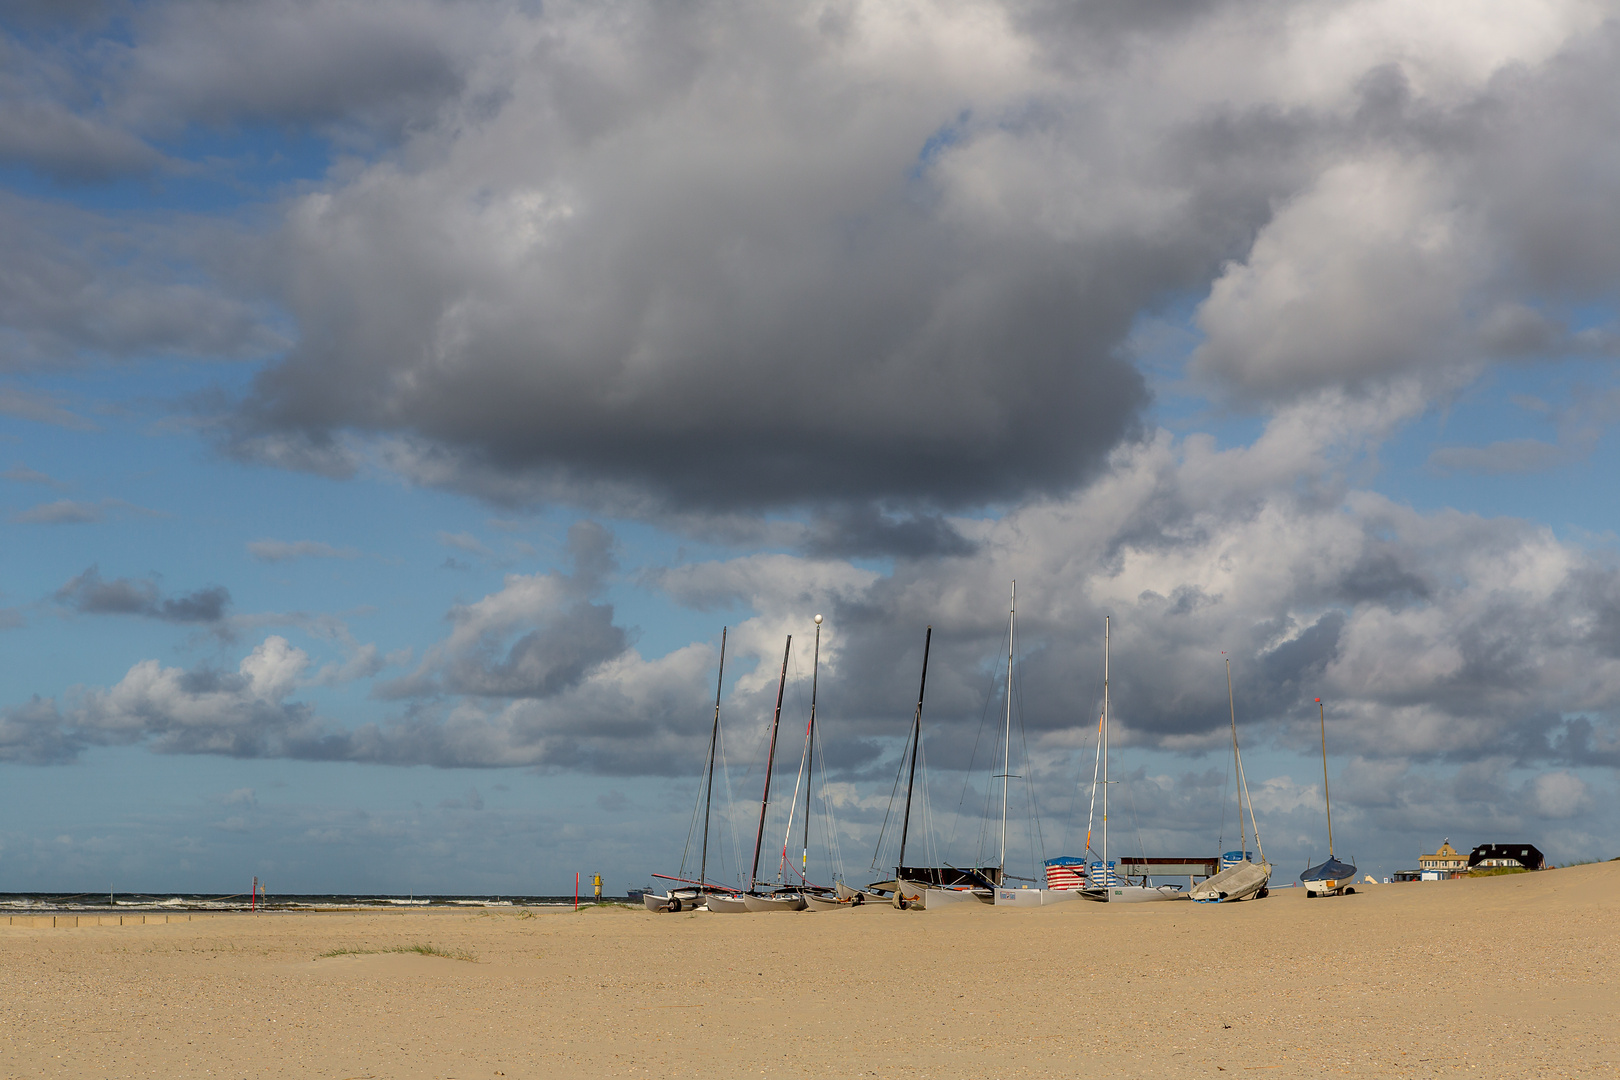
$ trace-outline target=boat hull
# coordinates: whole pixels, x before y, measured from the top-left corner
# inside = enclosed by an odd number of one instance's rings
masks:
[[[842,899],[832,896],[808,894],[803,895],[804,909],[813,912],[847,910],[858,905],[854,899]]]
[[[1242,861],[1201,882],[1190,891],[1190,897],[1194,902],[1205,903],[1233,902],[1263,897],[1267,893],[1272,867],[1268,862],[1256,863]]]
[[[760,896],[746,894],[741,898],[748,911],[758,913],[780,911],[800,911],[806,906],[803,897],[796,893],[778,895]]]
[[[872,902],[888,902],[891,898],[892,889],[879,892],[876,887],[870,887],[864,890],[851,888],[838,881],[833,888],[838,898],[846,900],[855,901],[859,898],[861,903]]]
[[[1332,858],[1317,866],[1309,868],[1300,875],[1300,879],[1307,891],[1307,897],[1339,895],[1352,890],[1358,870],[1355,866]]]
[[[750,910],[739,896],[731,895],[709,894],[706,906],[708,911],[715,913],[745,913]]]
[[[1108,888],[1108,903],[1136,903],[1166,901],[1186,899],[1187,895],[1180,887],[1171,885],[1149,886],[1124,885]]]

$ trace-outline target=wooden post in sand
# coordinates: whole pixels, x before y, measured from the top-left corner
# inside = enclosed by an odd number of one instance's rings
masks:
[[[579,872],[576,871],[576,883],[574,899],[574,910],[577,912],[579,904]]]

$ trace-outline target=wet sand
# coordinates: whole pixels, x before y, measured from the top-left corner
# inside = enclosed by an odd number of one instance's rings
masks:
[[[921,914],[876,907],[839,913],[658,915],[627,908],[535,913],[518,910],[222,915],[157,925],[0,928],[0,1077],[459,1078],[705,1074],[742,1077],[1279,1076],[1620,1076],[1620,862],[1490,879],[1370,886],[1352,897],[1309,900],[1296,888],[1237,905],[1071,903],[1032,910],[963,905]],[[386,950],[421,943],[476,959],[389,953],[320,957],[335,950]]]

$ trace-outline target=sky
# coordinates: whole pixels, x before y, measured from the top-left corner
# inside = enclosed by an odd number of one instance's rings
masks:
[[[1620,856],[1620,509],[1611,494],[1620,441],[1620,5],[1582,2],[754,2],[540,4],[521,0],[20,0],[0,8],[0,892],[244,892],[255,875],[279,892],[558,894],[600,872],[610,893],[695,867],[695,822],[726,628],[710,873],[746,878],[784,645],[793,636],[762,878],[774,881],[790,814],[812,806],[811,877],[866,881],[894,847],[890,805],[931,627],[917,845],[951,863],[999,860],[1000,771],[1009,779],[1008,873],[1085,848],[1109,633],[1111,855],[1206,856],[1238,846],[1230,748],[1234,715],[1261,839],[1283,882],[1326,855],[1322,727],[1336,852],[1383,876],[1441,843],[1534,842],[1556,863]],[[819,737],[813,787],[795,793],[814,676]],[[1011,735],[1005,734],[1009,603],[1017,581]]]

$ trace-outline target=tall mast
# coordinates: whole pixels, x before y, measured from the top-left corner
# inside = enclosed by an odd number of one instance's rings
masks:
[[[814,754],[814,728],[816,716],[816,704],[819,663],[819,637],[823,617],[819,613],[815,617],[815,641],[813,654],[812,698],[810,711],[809,730],[807,736],[806,811],[801,870],[801,876],[807,880],[808,846],[812,801],[811,793],[812,789]]]
[[[713,727],[711,734],[705,802],[705,822],[700,869],[700,885],[706,889],[706,860],[712,801],[713,776],[716,753],[723,681],[723,672],[727,633],[727,628],[723,626]]]
[[[1247,859],[1246,844],[1246,828],[1243,821],[1243,787],[1241,775],[1241,766],[1235,721],[1235,707],[1230,670],[1230,658],[1226,657],[1225,662],[1229,694],[1229,709],[1231,717],[1231,730],[1234,753],[1234,764],[1238,801],[1238,819],[1240,827],[1240,845],[1239,850],[1245,860]]]
[[[1108,845],[1108,751],[1110,706],[1109,687],[1109,658],[1111,623],[1111,616],[1105,616],[1105,670],[1102,754],[1103,790],[1102,845],[1103,878],[1104,884],[1108,884],[1107,858]]]
[[[1323,752],[1324,782],[1324,794],[1326,809],[1330,861],[1334,857],[1331,827],[1331,805],[1328,787],[1328,771],[1325,741],[1325,708],[1322,703],[1322,699],[1317,698],[1316,702],[1319,706],[1319,720],[1321,729]]]
[[[791,648],[791,635],[788,635],[782,665],[771,736],[769,745],[759,825],[756,837],[756,845],[750,878],[749,889],[753,890],[757,881],[757,873],[767,809],[773,764],[783,698],[788,661]]]
[[[908,782],[906,805],[903,819],[901,843],[897,863],[896,897],[900,896],[899,881],[899,868],[904,866],[904,854],[907,840],[917,759],[920,741],[920,719],[922,714],[928,659],[931,640],[931,624],[926,632],[919,697],[915,712],[912,736],[912,752]]]
[[[1010,728],[1012,716],[1014,639],[1016,599],[1016,581],[1012,586],[1012,596],[1009,609],[1009,649],[1007,663],[1007,673],[1006,716],[1004,728],[1003,781],[1003,795],[1001,820],[1000,864],[1001,879],[1005,880],[1007,824],[1008,788],[1010,780]]]
[[[1249,780],[1243,773],[1243,751],[1238,750],[1238,710],[1231,700],[1231,656],[1226,658],[1226,708],[1231,709],[1231,757],[1238,768],[1238,850],[1243,853],[1243,861],[1249,861],[1249,849],[1243,829],[1243,802],[1249,793]],[[1260,823],[1254,819],[1254,800],[1249,797],[1249,825],[1254,833],[1254,846],[1260,856],[1260,861],[1265,862],[1265,845],[1260,843]]]

